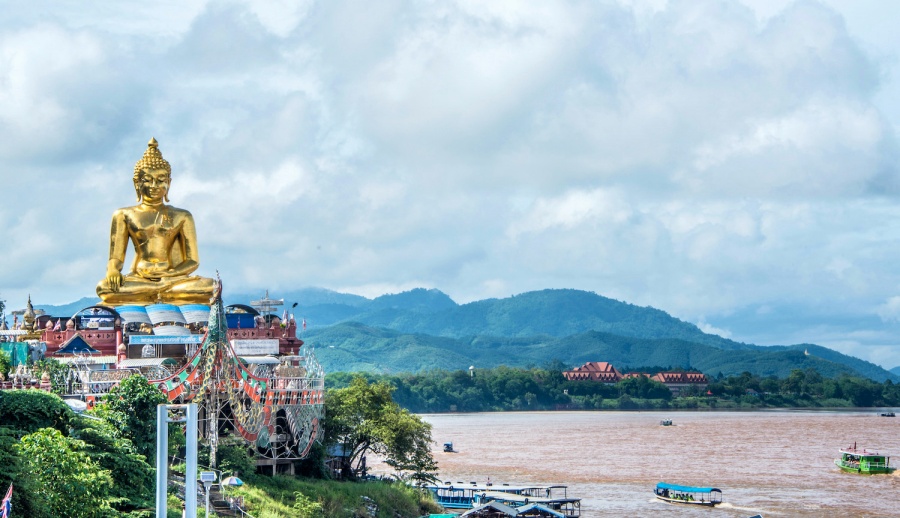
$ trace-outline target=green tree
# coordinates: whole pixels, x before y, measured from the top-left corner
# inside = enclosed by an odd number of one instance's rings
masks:
[[[255,474],[255,458],[243,438],[227,435],[219,436],[216,452],[217,469],[221,470],[226,475],[231,474],[246,479]],[[210,448],[208,442],[203,440],[199,449],[198,460],[201,465],[208,466],[210,458]]]
[[[139,454],[143,455],[151,466],[155,464],[157,405],[166,403],[166,398],[156,387],[152,385],[142,376],[135,375],[122,380],[109,394],[95,410],[96,415],[108,421],[117,429],[120,436],[130,440]]]
[[[35,495],[48,515],[55,517],[92,518],[114,516],[114,511],[109,507],[108,498],[112,482],[109,471],[101,469],[84,451],[85,442],[65,437],[57,429],[45,428],[22,438],[19,448],[27,470],[35,483]]]
[[[665,385],[646,376],[634,376],[619,381],[616,386],[620,394],[638,398],[649,399],[661,399],[670,400],[672,397],[671,391]]]
[[[34,483],[27,470],[24,460],[21,456],[18,446],[20,435],[10,428],[0,427],[0,487],[0,491],[6,491],[10,484],[14,485],[12,504],[16,516],[25,516],[40,518],[46,516],[42,509],[41,502],[37,500],[34,494]]]
[[[296,500],[292,508],[296,511],[299,518],[319,518],[324,517],[324,513],[323,506],[319,503],[314,501],[299,491],[294,492]]]
[[[431,452],[432,439],[431,434],[431,425],[423,421],[417,416],[401,409],[394,417],[391,435],[388,446],[389,455],[385,462],[408,479],[420,483],[436,482],[437,464]]]
[[[428,474],[435,475],[437,468],[430,453],[431,437],[431,426],[401,407],[392,400],[393,387],[385,382],[369,383],[364,377],[355,377],[347,388],[332,389],[327,392],[325,400],[326,419],[324,429],[327,444],[341,445],[346,455],[341,475],[346,478],[355,478],[363,472],[365,455],[372,453],[384,456],[386,462],[400,471],[409,471],[417,478],[427,478]]]
[[[0,349],[0,378],[5,378],[11,370],[12,366],[11,359],[8,353]]]
[[[2,390],[0,394],[0,422],[4,426],[27,433],[34,432],[42,428],[53,428],[64,433],[68,432],[69,424],[74,415],[71,409],[59,396],[40,390]]]
[[[138,452],[130,440],[120,436],[110,423],[100,420],[82,418],[73,420],[73,427],[70,436],[86,443],[82,451],[102,469],[107,470],[116,483],[111,489],[109,496],[110,505],[120,512],[152,507],[155,487],[154,470],[146,461],[145,457]]]

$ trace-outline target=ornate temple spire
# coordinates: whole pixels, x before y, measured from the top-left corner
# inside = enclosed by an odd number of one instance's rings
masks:
[[[23,316],[23,319],[25,323],[25,330],[29,332],[29,333],[34,331],[35,318],[35,314],[31,299],[29,293],[28,297],[26,309]]]

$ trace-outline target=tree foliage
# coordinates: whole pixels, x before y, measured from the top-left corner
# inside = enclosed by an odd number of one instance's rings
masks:
[[[34,482],[29,476],[25,462],[18,446],[20,435],[17,431],[4,427],[0,427],[0,487],[4,492],[12,483],[15,488],[12,501],[13,508],[19,515],[39,518],[46,515],[41,508],[41,502],[34,497]]]
[[[142,376],[135,375],[122,380],[96,408],[94,413],[112,424],[118,432],[121,437],[129,439],[133,444],[137,452],[145,457],[151,465],[155,463],[157,406],[166,402],[165,396]]]
[[[721,375],[712,378],[707,388],[685,388],[676,399],[665,385],[643,376],[627,378],[614,385],[587,380],[569,381],[562,376],[563,366],[557,362],[543,367],[478,369],[473,372],[435,370],[414,374],[381,375],[365,374],[365,379],[372,383],[387,383],[395,387],[393,398],[399,405],[415,413],[574,409],[639,409],[692,408],[721,404],[722,409],[731,406],[747,407],[900,406],[900,385],[887,380],[881,383],[859,377],[842,375],[835,378],[824,377],[815,369],[795,370],[784,379],[773,376],[762,377],[747,372],[727,378]],[[326,386],[338,388],[349,386],[354,377],[347,373],[331,373],[326,376]],[[657,369],[642,369],[651,373]],[[707,389],[713,397],[707,398]]]
[[[28,433],[34,432],[42,428],[53,428],[67,434],[70,422],[74,414],[60,397],[42,390],[26,390],[6,390],[0,391],[0,425]]]
[[[2,350],[0,350],[0,379],[5,379],[12,367],[11,359],[9,354]]]
[[[112,480],[109,470],[104,470],[83,451],[86,445],[83,441],[66,437],[58,430],[51,428],[44,428],[22,438],[20,445],[20,452],[30,476],[34,481],[35,495],[48,516],[56,517],[91,518],[114,516],[108,501]]]
[[[84,442],[83,452],[102,469],[108,471],[116,484],[110,489],[109,502],[120,513],[153,506],[155,485],[154,470],[146,461],[145,457],[139,453],[131,441],[118,433],[109,422],[101,420],[77,419],[73,421],[73,429],[70,436]]]
[[[389,384],[380,382],[370,384],[364,377],[355,377],[346,388],[328,390],[325,400],[326,415],[325,424],[325,436],[328,444],[341,446],[346,455],[341,475],[347,478],[355,478],[364,473],[366,454],[379,454],[403,476],[421,480],[431,479],[438,470],[431,453],[431,426],[395,403],[392,397],[394,388]]]

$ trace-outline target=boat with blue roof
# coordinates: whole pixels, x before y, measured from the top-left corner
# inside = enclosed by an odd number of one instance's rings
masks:
[[[663,501],[671,503],[696,505],[712,507],[722,503],[722,490],[712,487],[705,487],[689,486],[659,482],[654,491],[656,498]]]

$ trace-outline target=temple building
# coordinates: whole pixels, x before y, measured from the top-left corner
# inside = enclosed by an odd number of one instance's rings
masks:
[[[635,372],[623,374],[610,363],[606,362],[588,362],[581,366],[562,373],[565,379],[572,381],[591,381],[609,384],[615,384],[625,378],[643,376],[664,384],[676,397],[689,387],[695,387],[699,391],[705,391],[708,385],[708,379],[705,374],[697,372],[661,372],[654,374]]]

